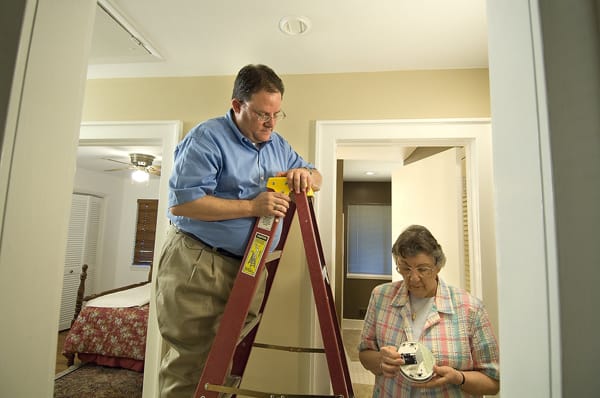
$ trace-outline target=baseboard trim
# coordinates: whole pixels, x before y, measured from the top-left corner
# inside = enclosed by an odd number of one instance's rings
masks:
[[[60,372],[56,374],[54,380],[57,380],[64,376],[65,376],[76,370],[82,366],[83,365],[85,365],[83,363],[79,363],[71,366],[63,371]]]
[[[346,318],[342,319],[342,327],[343,329],[347,329],[362,330],[363,326],[363,320],[351,319],[344,319]]]

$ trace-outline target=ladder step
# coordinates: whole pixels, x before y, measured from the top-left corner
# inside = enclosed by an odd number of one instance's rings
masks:
[[[256,316],[252,321],[245,325],[244,326],[239,336],[237,344],[239,344],[248,334],[253,328],[259,324],[262,317],[262,313]]]
[[[207,383],[205,387],[206,391],[212,391],[226,394],[231,395],[241,395],[260,398],[344,398],[344,395],[326,395],[294,394],[262,392],[260,391],[224,386]]]
[[[282,254],[282,250],[274,250],[274,251],[267,254],[266,258],[265,263],[267,263],[280,259]]]
[[[295,352],[318,353],[325,353],[325,348],[309,348],[289,346],[275,345],[271,344],[259,343],[254,343],[252,347],[256,347],[266,349],[272,349],[284,351]]]

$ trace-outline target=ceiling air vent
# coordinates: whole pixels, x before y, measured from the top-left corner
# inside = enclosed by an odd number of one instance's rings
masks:
[[[300,16],[286,16],[281,19],[279,23],[279,29],[285,34],[293,36],[306,34],[310,30],[311,26],[310,20],[308,18]]]

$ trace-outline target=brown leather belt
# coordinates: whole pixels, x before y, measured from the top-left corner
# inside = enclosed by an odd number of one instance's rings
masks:
[[[208,244],[200,239],[196,236],[195,235],[180,229],[176,229],[179,230],[177,231],[189,237],[204,246],[211,251],[218,254],[235,259],[240,260],[244,259],[243,258],[242,256],[232,253],[224,249],[220,248],[213,247]]]

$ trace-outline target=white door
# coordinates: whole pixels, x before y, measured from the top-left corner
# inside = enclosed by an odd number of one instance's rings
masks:
[[[463,249],[462,202],[461,198],[462,190],[461,163],[459,156],[459,149],[453,148],[404,166],[392,173],[392,244],[403,230],[411,224],[420,224],[429,229],[442,247],[447,259],[446,265],[440,273],[441,278],[451,285],[464,288],[463,276],[464,262]],[[392,276],[392,280],[398,280],[402,278],[394,269]]]
[[[88,265],[85,295],[95,292],[93,287],[95,279],[98,236],[102,203],[102,199],[91,195],[73,194],[71,208],[64,268],[63,285],[59,325],[59,330],[64,330],[69,328],[74,315],[77,293],[80,282],[81,269],[83,264]]]

